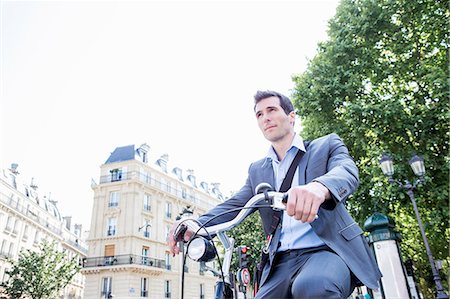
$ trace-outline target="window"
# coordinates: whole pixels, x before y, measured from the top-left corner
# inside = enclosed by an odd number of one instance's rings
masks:
[[[204,299],[205,298],[204,289],[204,285],[202,282],[200,285],[200,299]]]
[[[147,246],[143,246],[142,249],[142,264],[147,265],[149,264],[148,254],[149,252],[149,247]]]
[[[23,234],[22,238],[25,242],[28,238],[28,229],[29,231],[28,225],[25,225],[24,231]]]
[[[14,243],[11,242],[9,246],[8,256],[11,257],[15,256],[14,255]]]
[[[172,204],[170,202],[166,202],[165,211],[166,218],[171,218],[172,214]]]
[[[5,268],[5,270],[3,274],[3,280],[1,281],[5,282],[9,280],[10,278],[9,274],[7,272],[8,269]]]
[[[14,223],[13,234],[17,234],[18,233],[18,229],[20,224],[20,220],[18,219],[16,219]]]
[[[34,243],[35,245],[40,243],[41,239],[40,233],[37,229],[36,231],[34,241]]]
[[[104,254],[105,258],[105,265],[114,265],[117,261],[117,259],[115,257],[115,245],[113,244],[108,244],[110,245],[105,245],[105,250]]]
[[[7,242],[8,241],[4,240],[2,242],[0,253],[1,251],[1,255],[6,256],[6,252]]]
[[[170,282],[169,280],[165,280],[164,285],[165,293],[165,297],[163,298],[171,298],[170,286]]]
[[[108,207],[117,207],[119,203],[119,201],[120,193],[116,191],[111,191],[110,194],[109,200]]]
[[[150,184],[154,183],[152,181],[152,173],[148,173],[146,177],[146,182]]]
[[[13,220],[12,216],[8,216],[6,225],[5,230],[5,231],[10,232],[12,229],[12,224]]]
[[[107,236],[112,236],[116,235],[117,218],[109,218],[108,221],[107,232]]]
[[[151,231],[152,225],[150,220],[146,219],[145,219],[144,223],[142,229],[143,227],[143,236],[146,238],[150,238],[151,236]]]
[[[165,228],[165,239],[167,240],[168,237],[170,232],[171,227],[167,225]]]
[[[148,279],[144,277],[142,278],[141,279],[141,292],[140,296],[143,297],[148,297]]]
[[[122,178],[122,170],[120,169],[112,169],[114,170],[110,170],[111,176],[111,182],[118,181],[120,181]]]
[[[146,211],[151,211],[151,195],[146,193],[144,194],[143,205],[143,209]]]
[[[141,152],[142,154],[142,161],[143,163],[147,163],[148,162],[147,153],[143,151]]]
[[[166,252],[165,255],[165,260],[166,268],[167,270],[171,270],[171,257],[170,252]]]
[[[112,277],[103,277],[102,280],[102,287],[101,298],[112,298]]]

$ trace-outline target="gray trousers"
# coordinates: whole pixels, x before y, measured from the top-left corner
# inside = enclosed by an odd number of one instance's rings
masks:
[[[322,248],[297,250],[281,253],[277,253],[274,261],[274,265],[268,278],[260,288],[256,296],[257,299],[275,298],[278,299],[293,298],[297,299],[336,298],[347,298],[352,292],[355,286],[351,271],[339,256],[330,250]]]

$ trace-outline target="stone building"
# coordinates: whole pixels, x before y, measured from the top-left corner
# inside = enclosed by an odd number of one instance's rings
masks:
[[[133,145],[117,147],[100,168],[100,181],[91,185],[94,193],[90,234],[87,241],[89,249],[87,257],[84,261],[82,271],[86,277],[85,298],[180,298],[180,276],[182,265],[179,256],[171,257],[166,244],[166,237],[177,216],[187,207],[196,215],[202,214],[223,200],[217,184],[198,183],[193,171],[189,170],[184,173],[180,167],[169,168],[168,156],[164,155],[149,164],[149,146],[144,144],[139,147]],[[210,274],[201,272],[198,264],[188,260],[185,266],[186,271],[184,287],[185,298],[212,298],[216,279]]]
[[[71,217],[62,217],[57,207],[56,202],[47,196],[43,196],[38,193],[38,188],[33,179],[27,184],[18,172],[18,164],[13,163],[9,169],[2,169],[0,175],[0,281],[2,282],[8,279],[6,271],[11,266],[7,258],[17,259],[21,250],[28,249],[37,250],[42,240],[55,241],[60,249],[66,253],[69,259],[75,259],[81,263],[87,252],[86,246],[82,239],[82,225],[71,225]],[[60,294],[60,298],[83,298],[84,276],[78,272],[71,282]]]

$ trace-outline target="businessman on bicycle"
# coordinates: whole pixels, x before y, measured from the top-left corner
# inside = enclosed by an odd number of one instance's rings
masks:
[[[356,189],[359,183],[357,168],[345,145],[336,134],[331,134],[306,143],[294,130],[295,114],[292,102],[285,96],[275,91],[258,91],[254,98],[255,102],[254,109],[257,122],[265,138],[271,142],[271,146],[266,157],[250,165],[246,184],[231,198],[220,204],[199,218],[203,223],[213,216],[231,209],[242,206],[253,196],[257,185],[263,182],[270,183],[276,190],[289,193],[286,210],[282,212],[266,208],[258,209],[262,219],[264,231],[268,239],[266,251],[267,262],[263,265],[259,288],[256,298],[347,298],[357,284],[361,283],[372,289],[377,289],[381,274],[359,227],[345,208],[344,202]],[[225,214],[211,221],[208,226],[230,220],[239,212]],[[171,236],[168,241],[173,254],[180,253],[176,243]]]

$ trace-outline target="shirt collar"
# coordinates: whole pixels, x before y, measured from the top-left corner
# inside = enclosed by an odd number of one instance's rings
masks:
[[[303,138],[299,135],[295,133],[294,138],[292,142],[291,146],[288,151],[289,151],[293,148],[295,148],[304,152],[306,152],[305,146],[304,145]],[[266,163],[270,163],[274,160],[277,160],[278,158],[273,146],[270,146],[267,155],[263,164],[262,163],[262,167],[264,167]]]

